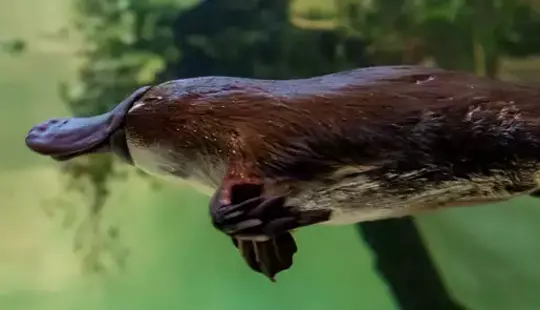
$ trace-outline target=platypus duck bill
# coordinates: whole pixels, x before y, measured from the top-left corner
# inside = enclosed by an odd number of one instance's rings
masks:
[[[116,153],[126,160],[131,161],[128,149],[127,149],[123,127],[126,114],[133,105],[150,87],[149,86],[140,88],[110,111],[101,115],[91,117],[87,117],[56,119],[49,120],[35,126],[29,131],[26,137],[25,142],[28,147],[37,153],[51,157],[56,160],[63,161],[79,156],[93,153],[112,152]]]

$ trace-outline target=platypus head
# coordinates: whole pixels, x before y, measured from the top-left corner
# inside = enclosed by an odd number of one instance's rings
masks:
[[[118,105],[112,110],[101,115],[90,117],[78,117],[58,119],[51,119],[35,126],[29,131],[25,140],[27,146],[32,150],[42,155],[49,156],[58,161],[63,161],[87,154],[107,152],[113,152],[127,162],[132,163],[131,155],[127,147],[125,134],[123,129],[126,114],[136,101],[151,88],[147,86],[138,89]]]

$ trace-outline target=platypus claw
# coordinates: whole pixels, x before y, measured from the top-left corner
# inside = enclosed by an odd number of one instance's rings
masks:
[[[281,196],[263,197],[263,186],[256,184],[234,184],[230,190],[231,204],[220,204],[217,198],[213,203],[218,205],[211,206],[213,223],[216,228],[227,234],[241,239],[262,240],[277,236],[299,227],[310,225],[327,220],[329,216],[329,212],[325,211],[307,211],[299,212],[294,207],[284,205],[286,201],[285,196]]]

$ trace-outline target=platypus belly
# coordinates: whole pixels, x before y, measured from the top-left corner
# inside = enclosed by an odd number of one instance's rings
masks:
[[[289,196],[288,203],[303,210],[328,209],[333,212],[330,220],[321,224],[343,225],[405,216],[427,211],[448,207],[469,206],[500,202],[522,195],[530,194],[538,188],[537,182],[539,169],[521,170],[521,177],[516,180],[502,173],[490,175],[475,175],[468,178],[457,179],[441,182],[431,182],[422,178],[422,171],[412,172],[402,176],[402,180],[396,179],[394,184],[360,175],[345,181],[342,180],[333,184],[314,184],[302,187],[305,189]]]

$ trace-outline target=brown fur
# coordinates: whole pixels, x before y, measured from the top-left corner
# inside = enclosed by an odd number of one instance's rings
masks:
[[[145,104],[127,114],[126,131],[135,132],[137,143],[143,146],[156,143],[169,145],[189,159],[205,154],[217,158],[225,158],[230,164],[238,163],[241,168],[236,174],[251,174],[269,178],[308,180],[343,166],[389,163],[386,167],[403,171],[422,168],[428,165],[449,166],[451,176],[492,169],[507,169],[515,157],[532,160],[540,159],[540,89],[481,78],[468,74],[414,66],[394,66],[359,69],[307,79],[275,81],[226,77],[205,77],[172,81],[154,87],[140,101]],[[440,168],[439,178],[445,176]]]

